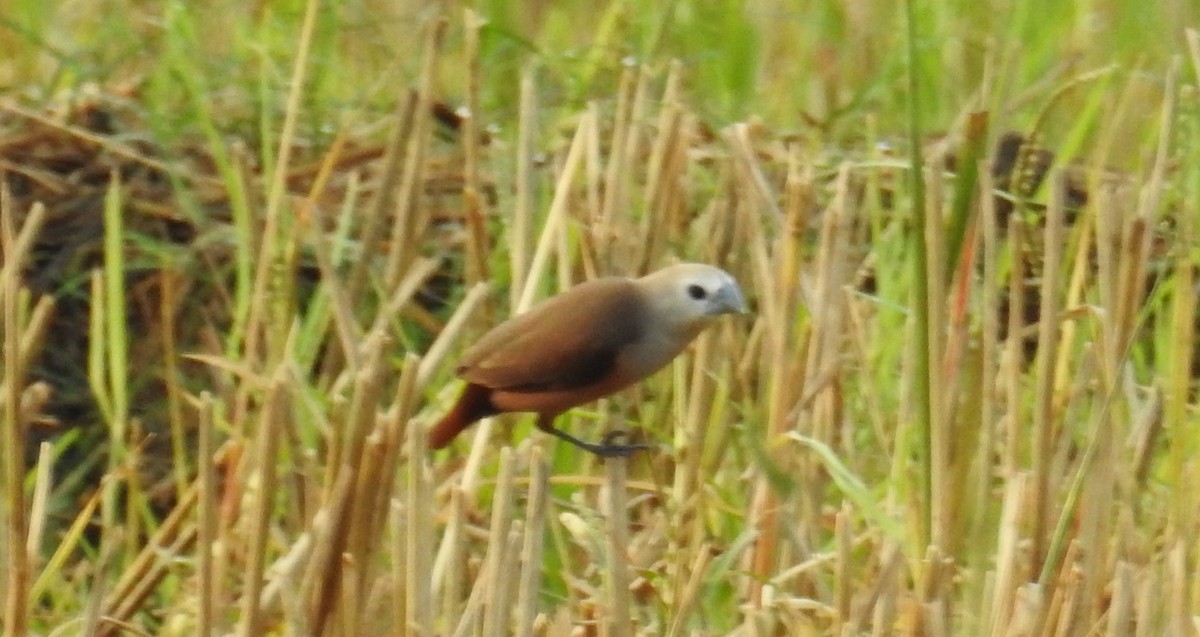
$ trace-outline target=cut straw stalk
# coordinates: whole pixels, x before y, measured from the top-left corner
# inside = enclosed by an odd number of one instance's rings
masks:
[[[411,141],[419,98],[417,92],[405,86],[398,95],[392,130],[387,143],[378,184],[368,212],[362,222],[358,236],[360,245],[369,253],[373,253],[381,233],[380,229],[397,203],[397,194],[400,189],[405,157]],[[358,298],[368,280],[367,269],[370,259],[360,258],[355,261],[348,277],[348,295],[352,298]]]
[[[925,443],[928,462],[923,468],[929,472],[921,478],[927,485],[928,500],[925,504],[929,516],[921,522],[926,526],[926,540],[935,547],[950,547],[949,531],[952,496],[950,486],[950,441],[944,418],[946,403],[952,399],[949,389],[951,385],[938,363],[944,360],[947,321],[945,308],[947,274],[943,271],[946,233],[944,227],[944,181],[936,170],[923,170],[922,177],[925,181],[926,210],[922,218],[925,222],[918,250],[924,253],[923,259],[925,264],[924,298],[918,298],[913,302],[926,304],[925,328],[927,332],[918,339],[926,348],[926,363],[928,367],[926,418],[927,433]],[[917,580],[928,582],[926,575],[922,573]]]
[[[488,280],[488,238],[485,220],[488,216],[487,202],[482,193],[480,174],[481,144],[480,118],[481,114],[480,89],[480,30],[487,22],[481,15],[467,7],[464,12],[466,75],[466,101],[467,111],[463,121],[461,138],[463,142],[464,158],[464,178],[463,195],[467,229],[466,272],[466,283],[471,285]]]
[[[36,567],[44,540],[49,495],[53,479],[52,474],[54,462],[51,443],[43,441],[38,447],[38,455],[33,494],[31,501],[26,549],[28,563],[31,571]],[[41,412],[50,396],[49,386],[41,382],[31,386],[26,392],[26,398],[23,402],[22,411],[26,418]]]
[[[433,98],[441,45],[448,22],[438,15],[425,25],[426,30],[422,61],[422,70],[412,129],[406,152],[405,168],[395,207],[395,213],[384,279],[386,289],[393,289],[403,273],[417,254],[416,248],[424,230],[427,212],[418,204],[424,183],[425,157],[430,130],[428,114]]]
[[[1004,461],[1005,476],[1010,478],[1020,471],[1025,427],[1025,415],[1022,409],[1024,394],[1021,381],[1021,374],[1024,358],[1025,273],[1029,257],[1025,225],[1018,214],[1010,217],[1008,231],[1011,268],[1009,275],[1006,355],[1008,359],[1003,380],[1006,400],[1006,439]]]
[[[111,475],[125,475],[126,468],[137,465],[130,449],[130,401],[125,263],[124,206],[119,175],[115,170],[110,174],[104,200],[103,268],[93,279],[92,311],[100,329],[91,333],[100,337],[89,339],[89,354],[98,363],[90,370],[96,374],[89,379],[95,391],[105,397],[97,401],[108,406],[106,416],[108,431],[107,471]],[[137,502],[141,494],[132,476],[127,480],[111,480],[106,482],[101,508],[104,542],[111,542],[123,536],[126,541],[126,556],[135,553],[140,519],[133,514],[136,506],[126,506],[127,516],[123,524],[117,521],[118,496],[122,484],[128,501]]]
[[[247,563],[242,589],[240,634],[244,637],[253,637],[264,633],[266,619],[263,615],[260,598],[265,580],[266,555],[277,476],[276,461],[279,441],[287,420],[287,397],[291,382],[287,365],[280,365],[273,376],[262,411],[255,443],[256,456],[253,464],[257,483],[249,510],[249,540],[247,548]]]
[[[7,635],[22,637],[26,634],[30,599],[28,595],[31,566],[27,545],[28,522],[24,491],[25,461],[24,457],[26,428],[20,410],[26,370],[22,363],[21,348],[23,333],[19,308],[21,291],[20,273],[35,233],[42,223],[44,211],[38,206],[31,211],[31,221],[18,236],[15,225],[14,206],[6,178],[0,186],[0,238],[2,242],[4,263],[0,278],[0,304],[3,314],[0,320],[3,330],[3,356],[4,366],[0,396],[2,402],[3,464],[3,508],[5,527],[3,531],[5,565],[3,626]]]
[[[705,542],[699,544],[685,585],[677,593],[677,597],[675,611],[671,621],[668,637],[676,637],[682,634],[690,617],[695,610],[699,601],[702,586],[714,553],[713,547],[709,543]]]
[[[509,306],[515,308],[525,287],[530,258],[529,249],[532,227],[534,191],[533,176],[533,157],[537,123],[536,73],[534,66],[527,66],[521,75],[516,157],[515,194],[513,213],[508,232],[511,279]]]
[[[981,166],[978,171],[980,211],[977,224],[980,228],[981,246],[980,256],[982,275],[980,283],[980,364],[979,421],[980,433],[974,462],[975,468],[973,489],[969,496],[973,502],[973,515],[966,530],[970,537],[982,538],[987,526],[990,496],[995,473],[993,464],[999,408],[997,397],[999,350],[998,300],[1000,289],[998,270],[998,232],[993,178],[990,171]],[[981,588],[987,571],[982,565],[976,569],[976,585]],[[986,552],[980,551],[973,558],[982,560]]]
[[[483,604],[482,636],[487,637],[498,637],[509,633],[511,578],[509,566],[510,554],[508,550],[513,524],[513,498],[514,458],[512,447],[501,448],[499,472],[492,500],[492,516],[487,542],[487,551],[481,576],[486,592]]]
[[[406,618],[405,629],[407,635],[424,637],[434,634],[434,607],[432,601],[431,552],[434,546],[433,530],[432,489],[424,423],[421,419],[411,419],[408,428],[408,458],[406,475],[404,532],[406,541],[405,563],[406,567],[404,613]]]
[[[214,460],[215,408],[212,395],[205,391],[200,395],[197,440],[197,485],[199,490],[197,508],[198,548],[197,554],[198,595],[197,628],[200,637],[210,637],[216,634],[216,609],[222,607],[220,594],[215,578],[214,551],[217,541],[216,514],[218,505],[216,471]]]
[[[762,535],[747,558],[751,577],[745,582],[749,588],[746,593],[752,610],[762,608],[762,582],[766,581],[780,560],[779,545],[778,496],[767,472],[762,472],[755,483],[748,515]],[[726,143],[730,146],[738,186],[749,192],[757,193],[759,201],[768,212],[767,217],[774,221],[781,216],[775,203],[776,199],[767,183],[757,162],[748,128],[745,124],[738,124],[725,132]],[[777,289],[777,284],[770,262],[770,252],[765,224],[759,213],[751,212],[748,227],[753,247],[750,252],[755,280],[760,289]],[[768,347],[775,347],[786,340],[785,323],[780,304],[793,292],[784,288],[784,300],[770,294],[760,297],[763,335]],[[769,415],[776,418],[768,423],[764,445],[768,450],[787,427],[780,412]]]
[[[1054,437],[1054,411],[1055,381],[1053,374],[1060,338],[1060,278],[1062,246],[1064,227],[1065,184],[1061,171],[1056,169],[1051,178],[1056,187],[1047,211],[1045,235],[1043,244],[1045,251],[1041,281],[1033,424],[1033,508],[1034,512],[1031,555],[1034,570],[1040,569],[1047,558],[1047,541],[1050,529],[1051,507],[1058,485],[1052,476],[1052,453]]]
[[[251,363],[263,360],[264,352],[260,351],[259,340],[266,338],[266,360],[272,361],[283,360],[282,338],[287,336],[286,331],[274,338],[278,330],[268,329],[271,309],[265,305],[270,302],[282,303],[286,295],[270,293],[270,287],[277,284],[277,278],[269,276],[274,268],[284,265],[281,261],[289,251],[284,248],[290,240],[284,231],[290,227],[290,221],[284,213],[287,176],[291,167],[291,156],[296,144],[296,131],[300,114],[300,108],[308,76],[308,63],[320,0],[307,0],[297,44],[296,56],[293,63],[283,124],[279,136],[279,143],[268,189],[264,224],[253,286],[254,291],[246,330],[245,357]],[[243,392],[234,411],[234,422],[242,422],[249,395]]]
[[[542,555],[548,505],[548,468],[541,448],[536,446],[531,449],[529,482],[523,544],[521,548],[521,559],[514,633],[521,637],[531,637],[537,612],[537,603],[543,568]]]
[[[628,566],[628,548],[629,544],[626,476],[628,459],[621,457],[605,459],[606,480],[604,492],[605,498],[607,543],[605,553],[607,572],[606,585],[608,600],[608,613],[604,622],[608,637],[630,637],[633,633],[631,612],[630,581]]]
[[[682,167],[681,152],[689,141],[680,132],[684,114],[680,101],[681,66],[677,61],[672,64],[669,72],[663,98],[664,107],[659,113],[656,129],[658,133],[651,148],[643,205],[645,212],[640,233],[642,250],[639,271],[646,271],[659,260],[663,235],[673,230],[664,202],[672,188],[680,180]]]
[[[929,254],[928,247],[924,240],[929,224],[925,197],[926,172],[922,150],[923,123],[921,118],[923,93],[918,71],[920,64],[918,53],[918,18],[915,0],[906,0],[905,5],[907,81],[907,97],[909,168],[914,226],[917,230],[912,239],[913,290],[911,298],[913,327],[917,341],[914,346],[915,356],[910,392],[915,403],[915,413],[911,415],[918,433],[915,451],[920,463],[917,473],[918,488],[916,497],[921,518],[918,522],[922,527],[920,545],[927,545],[931,539],[930,524],[933,520],[931,496],[933,407],[931,346],[930,339],[931,329],[929,311],[933,303],[941,301],[932,297],[927,279]]]
[[[543,281],[554,246],[560,239],[559,234],[565,231],[567,211],[571,190],[583,159],[587,141],[597,124],[593,113],[589,110],[580,121],[555,187],[553,199],[533,256],[530,262],[529,271],[524,274],[525,286],[513,311],[514,314],[522,313],[533,305],[540,281]],[[567,285],[568,281],[562,281],[562,285]]]
[[[1196,224],[1195,215],[1188,212],[1200,209],[1200,148],[1193,150],[1193,186],[1185,204],[1176,218],[1179,243],[1174,266],[1174,279],[1171,342],[1173,346],[1164,410],[1164,427],[1170,431],[1184,431],[1189,415],[1189,390],[1198,337],[1196,330],[1197,303]],[[1195,436],[1171,436],[1169,456],[1168,484],[1178,485],[1195,484],[1198,457],[1195,451],[1200,443]],[[1191,537],[1200,517],[1200,489],[1178,488],[1174,497],[1172,534],[1181,541]],[[1200,52],[1196,53],[1197,73],[1200,73]]]
[[[634,86],[641,67],[634,64],[624,64],[617,92],[615,116],[609,146],[612,150],[609,155],[603,178],[603,201],[596,217],[592,219],[589,228],[599,267],[606,271],[611,269],[614,245],[617,234],[612,222],[618,210],[624,210],[627,204],[630,174],[625,165],[626,154],[624,150],[629,142],[633,128],[631,124]]]

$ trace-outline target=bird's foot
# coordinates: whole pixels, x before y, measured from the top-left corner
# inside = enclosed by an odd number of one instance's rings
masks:
[[[629,436],[628,432],[621,430],[616,430],[606,434],[600,443],[592,443],[581,440],[556,428],[548,427],[543,427],[543,430],[578,447],[603,458],[626,457],[637,451],[654,449],[651,445],[641,444],[620,444],[615,441]]]
[[[650,445],[637,443],[622,444],[617,441],[624,439],[629,439],[631,436],[630,432],[623,430],[613,430],[604,436],[600,444],[594,446],[593,453],[602,457],[626,457],[639,450],[650,450],[654,448]]]

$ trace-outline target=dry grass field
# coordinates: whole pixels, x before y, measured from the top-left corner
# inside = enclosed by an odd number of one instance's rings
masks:
[[[627,635],[1200,636],[1200,440],[1197,270],[1200,263],[1200,8],[1192,0],[946,3],[872,0],[465,2],[273,0],[258,2],[12,0],[0,8],[0,307],[2,311],[0,577],[3,635]],[[565,413],[557,425],[588,441],[620,428],[652,450],[601,459],[535,430],[531,415],[486,418],[442,452],[426,449],[426,431],[457,398],[456,359],[482,331],[543,298],[598,275],[639,275],[679,260],[715,263],[739,279],[753,312],[721,319],[666,369],[627,391]]]

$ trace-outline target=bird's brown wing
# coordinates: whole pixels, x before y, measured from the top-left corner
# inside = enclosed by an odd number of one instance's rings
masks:
[[[467,381],[494,389],[523,392],[532,392],[580,387],[596,382],[611,373],[621,349],[640,338],[646,310],[642,296],[630,280],[621,278],[603,278],[581,284],[532,308],[529,312],[512,318],[484,335],[466,354],[457,374]]]

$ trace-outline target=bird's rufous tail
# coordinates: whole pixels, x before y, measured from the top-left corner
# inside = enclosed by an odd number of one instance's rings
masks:
[[[461,432],[480,419],[497,413],[490,400],[491,389],[469,382],[465,387],[454,407],[435,425],[430,429],[427,435],[427,447],[433,450],[440,449],[446,446]]]

